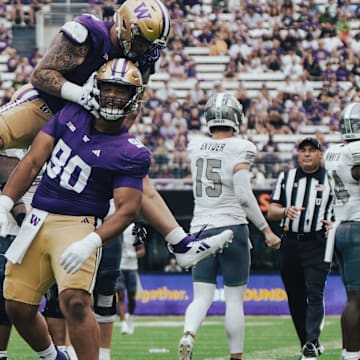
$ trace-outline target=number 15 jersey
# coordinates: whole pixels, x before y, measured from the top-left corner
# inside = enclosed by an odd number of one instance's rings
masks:
[[[193,192],[195,204],[192,222],[191,223],[191,232],[196,232],[205,224],[210,228],[239,224],[244,224],[248,223],[245,213],[235,195],[233,179],[233,171],[235,166],[240,163],[247,163],[252,165],[256,156],[256,146],[252,143],[246,140],[236,137],[221,139],[215,139],[204,137],[200,137],[192,140],[188,146],[188,152],[191,162],[191,166],[193,185]]]

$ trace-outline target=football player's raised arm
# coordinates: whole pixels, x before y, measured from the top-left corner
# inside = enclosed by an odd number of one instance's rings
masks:
[[[10,176],[2,192],[2,195],[6,195],[15,201],[19,200],[27,191],[33,183],[33,181],[40,171],[47,160],[49,158],[54,145],[54,138],[44,132],[40,131],[35,138],[29,151],[18,164]]]
[[[126,187],[121,187],[114,190],[114,196],[115,212],[98,228],[96,232],[100,237],[104,243],[113,238],[125,230],[127,226],[131,224],[139,213],[141,204],[142,196],[142,191],[138,190],[134,188]]]
[[[69,73],[83,62],[90,48],[90,43],[86,41],[80,45],[78,45],[68,39],[63,33],[59,33],[54,39],[44,56],[35,68],[32,74],[31,81],[32,85],[52,95],[61,97],[61,88],[67,80],[64,78],[64,74]]]

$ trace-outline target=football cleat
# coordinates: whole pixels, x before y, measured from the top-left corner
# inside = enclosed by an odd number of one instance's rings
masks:
[[[70,360],[70,358],[67,353],[60,350],[56,347],[55,346],[57,353],[55,360]]]
[[[124,334],[129,334],[129,330],[126,320],[125,320],[121,322],[121,334],[126,335]]]
[[[178,360],[191,360],[192,358],[192,351],[194,342],[194,338],[193,337],[189,332],[185,332],[184,336],[181,339],[179,343],[178,350]]]
[[[134,327],[133,320],[133,316],[128,313],[125,315],[125,319],[127,326],[129,336],[130,335],[134,334]]]
[[[326,348],[322,345],[318,343],[317,346],[317,350],[319,355],[322,355],[324,353],[325,349]]]
[[[317,348],[313,343],[309,342],[303,346],[302,353],[302,355],[301,360],[316,360],[319,355],[319,352]]]
[[[175,255],[178,265],[183,268],[186,269],[196,265],[198,262],[207,257],[221,251],[231,243],[233,238],[233,234],[232,230],[226,230],[222,232],[213,236],[205,237],[203,236],[201,231],[195,236],[190,235],[181,240],[180,243],[173,245],[168,244],[169,251]]]
[[[73,347],[73,346],[69,345],[71,346],[67,346],[65,352],[68,356],[70,360],[78,360],[77,356]]]

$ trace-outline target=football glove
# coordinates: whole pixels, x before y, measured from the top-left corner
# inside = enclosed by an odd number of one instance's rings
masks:
[[[132,236],[134,236],[135,240],[133,244],[135,247],[144,243],[146,239],[147,235],[147,230],[143,224],[138,222],[135,222],[133,227],[132,230]]]
[[[65,99],[77,103],[83,107],[87,110],[94,116],[99,119],[99,112],[100,106],[98,102],[97,97],[99,96],[100,92],[96,85],[96,72],[94,72],[88,79],[84,85],[80,86],[70,82],[65,82],[61,89],[61,96]]]
[[[98,111],[100,108],[100,106],[96,98],[100,94],[100,90],[97,88],[96,83],[96,72],[94,72],[83,86],[83,92],[79,99],[79,104],[92,113],[95,117],[99,117],[99,115]]]
[[[102,245],[102,241],[100,237],[96,232],[92,232],[80,241],[75,242],[66,248],[61,256],[60,265],[64,268],[67,273],[73,274],[77,272],[88,258]]]
[[[141,69],[154,63],[160,58],[160,48],[154,47],[143,55],[142,59],[139,60],[138,64],[140,68]]]
[[[13,207],[14,203],[14,202],[11,198],[5,195],[0,195],[0,236],[6,237],[4,236],[8,235],[8,231],[10,220],[10,216],[11,216],[10,212]]]

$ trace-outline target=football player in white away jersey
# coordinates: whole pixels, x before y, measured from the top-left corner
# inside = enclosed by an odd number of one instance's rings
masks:
[[[334,209],[336,222],[332,229],[335,233],[335,251],[340,268],[343,282],[347,292],[347,301],[341,316],[341,321],[343,348],[341,360],[360,360],[360,240],[360,188],[359,184],[360,176],[360,103],[351,103],[345,107],[340,118],[340,123],[343,143],[332,146],[325,152],[325,167],[329,175],[334,198]]]
[[[192,270],[194,293],[194,298],[185,313],[184,336],[180,339],[178,354],[178,360],[190,360],[195,336],[212,302],[215,293],[217,276],[220,272],[223,276],[226,308],[225,317],[225,325],[231,359],[241,359],[243,353],[244,329],[243,296],[249,278],[250,262],[250,251],[248,223],[247,218],[263,233],[267,245],[276,249],[280,247],[280,239],[273,233],[261,212],[251,187],[250,180],[250,168],[256,156],[256,148],[254,144],[237,136],[242,117],[242,108],[236,98],[227,93],[219,93],[210,97],[205,108],[207,124],[211,137],[204,137],[196,138],[189,143],[188,150],[191,163],[195,204],[193,218],[191,224],[191,232],[199,231],[207,224],[203,234],[216,234],[226,229],[232,229],[234,236],[232,243],[221,254],[201,260]]]

